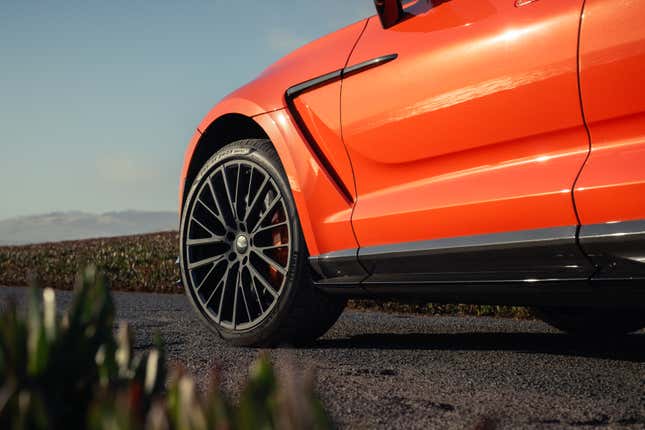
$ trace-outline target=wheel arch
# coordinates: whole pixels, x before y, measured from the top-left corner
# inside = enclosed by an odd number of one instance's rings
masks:
[[[300,189],[299,176],[289,147],[276,124],[260,111],[253,109],[251,104],[241,105],[251,110],[244,109],[248,114],[236,112],[223,112],[217,109],[222,114],[218,116],[211,112],[197,128],[185,155],[179,189],[179,214],[180,218],[183,207],[191,187],[201,168],[219,149],[235,141],[245,139],[268,139],[277,153],[288,179],[288,183],[294,195],[298,218],[303,229],[306,244],[310,253],[317,253],[318,247],[314,231],[308,216],[309,212],[302,193],[296,192]]]
[[[284,106],[284,92],[271,98],[271,103],[262,98],[256,102],[238,90],[214,107],[203,120],[195,132],[186,151],[179,187],[179,216],[181,214],[185,200],[192,184],[201,167],[212,155],[225,145],[241,139],[256,138],[270,140],[277,153],[288,180],[295,202],[298,216],[309,254],[313,256],[340,249],[352,249],[358,247],[350,222],[353,202],[348,202],[339,191],[331,178],[323,170],[319,161],[302,136],[297,126]]]
[[[191,155],[186,158],[185,173],[182,177],[182,185],[180,193],[180,208],[182,208],[191,186],[201,168],[211,156],[223,147],[230,143],[243,139],[271,139],[260,125],[250,117],[237,113],[229,113],[221,116],[212,121],[203,131],[197,130],[197,139],[192,148]]]

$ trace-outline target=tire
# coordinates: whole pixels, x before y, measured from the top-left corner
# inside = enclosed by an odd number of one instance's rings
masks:
[[[616,309],[594,308],[583,308],[543,307],[536,310],[541,319],[554,327],[571,334],[584,337],[606,337],[627,334],[639,330],[645,326],[645,312],[641,309]]]
[[[347,303],[345,299],[325,295],[314,287],[309,271],[308,254],[290,188],[277,154],[269,140],[239,140],[224,147],[209,159],[201,169],[192,185],[185,202],[180,225],[180,263],[182,279],[188,297],[204,321],[227,342],[235,345],[268,347],[285,344],[304,345],[312,342],[326,332],[338,319]]]

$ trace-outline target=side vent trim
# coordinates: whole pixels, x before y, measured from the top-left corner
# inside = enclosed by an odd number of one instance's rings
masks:
[[[286,106],[308,144],[318,159],[324,170],[332,180],[346,201],[350,204],[354,202],[354,197],[334,168],[332,164],[326,156],[307,127],[302,117],[296,108],[294,101],[296,97],[306,92],[338,81],[344,78],[370,69],[387,63],[397,58],[399,54],[391,54],[363,62],[356,65],[337,70],[314,78],[295,85],[287,89],[285,93]]]

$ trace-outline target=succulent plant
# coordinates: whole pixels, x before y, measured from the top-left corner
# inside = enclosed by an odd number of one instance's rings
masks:
[[[288,375],[284,384],[279,384],[269,359],[264,355],[252,366],[248,383],[236,404],[232,404],[221,392],[216,378],[206,394],[197,390],[195,381],[180,369],[174,371],[167,385],[166,359],[160,336],[155,336],[153,348],[145,353],[133,355],[133,335],[127,324],[122,322],[114,335],[114,306],[105,277],[93,267],[88,267],[78,278],[73,300],[68,310],[61,316],[57,315],[55,295],[52,289],[31,290],[27,309],[21,313],[14,304],[7,307],[0,318],[0,429],[57,429],[82,428],[108,430],[150,429],[154,430],[259,429],[323,429],[330,428],[331,424],[313,390],[313,383],[303,384]]]

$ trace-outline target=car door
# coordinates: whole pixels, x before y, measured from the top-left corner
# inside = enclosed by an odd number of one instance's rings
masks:
[[[645,1],[586,0],[580,39],[580,72],[582,101],[591,139],[591,154],[576,186],[575,197],[582,224],[580,235],[581,243],[600,267],[599,277],[624,278],[640,274],[645,277],[645,189]]]
[[[372,274],[371,282],[387,281],[394,275],[406,273],[409,281],[522,279],[531,281],[555,278],[585,278],[591,270],[574,243],[578,222],[572,200],[572,187],[590,149],[581,114],[577,73],[577,46],[582,0],[464,0],[432,1],[418,0],[406,9],[407,18],[391,28],[383,29],[377,17],[370,19],[350,58],[342,85],[342,133],[354,170],[358,198],[351,221],[360,246],[359,258]]]

